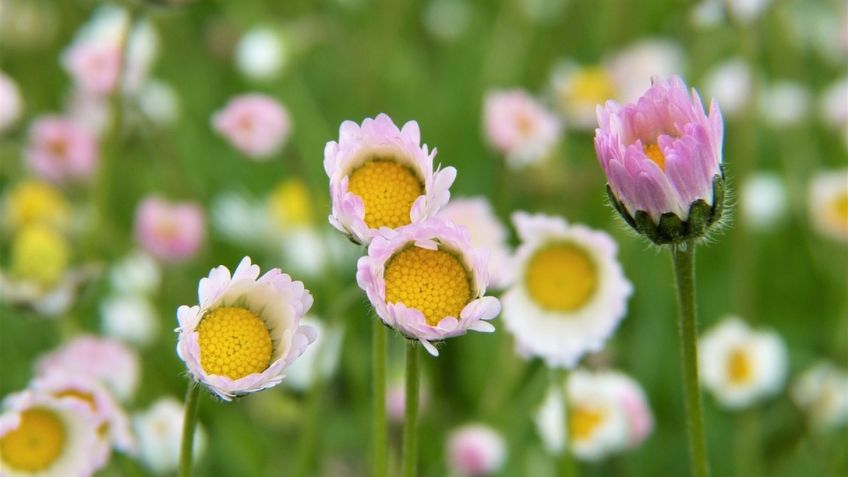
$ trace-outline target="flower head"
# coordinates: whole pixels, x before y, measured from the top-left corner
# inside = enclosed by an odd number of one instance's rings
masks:
[[[340,127],[339,142],[329,141],[324,150],[324,168],[330,180],[332,211],[329,220],[334,227],[347,235],[356,243],[368,244],[381,228],[391,229],[418,222],[433,216],[450,198],[449,189],[455,179],[456,171],[453,167],[432,169],[436,151],[429,152],[427,145],[421,145],[419,125],[414,121],[408,121],[400,130],[386,114],[380,114],[374,119],[366,118],[361,125],[346,120]]]
[[[514,258],[515,280],[503,297],[505,326],[514,336],[521,354],[542,357],[548,366],[572,368],[585,353],[599,350],[615,330],[626,312],[628,298],[632,293],[632,286],[626,278],[616,257],[617,246],[611,237],[603,232],[590,229],[582,225],[571,225],[561,218],[542,215],[530,215],[520,212],[512,216],[521,241]]]
[[[848,168],[823,172],[818,173],[811,179],[808,192],[808,208],[812,223],[816,231],[827,237],[844,242],[848,242]]]
[[[368,254],[358,260],[357,283],[366,293],[377,313],[384,323],[411,339],[419,340],[432,355],[438,355],[438,351],[430,342],[464,334],[468,329],[490,333],[494,328],[488,321],[500,312],[500,304],[496,297],[484,296],[488,282],[485,252],[472,248],[469,235],[464,228],[437,218],[396,229],[375,237],[368,249]]]
[[[699,341],[699,364],[702,384],[704,388],[712,392],[720,404],[729,409],[738,409],[747,407],[777,393],[783,385],[787,371],[787,352],[785,346],[777,334],[772,331],[754,331],[739,318],[731,316],[714,326],[702,335]]]
[[[61,229],[65,227],[70,220],[70,206],[67,200],[60,194],[58,190],[48,183],[36,180],[23,180],[10,188],[5,198],[5,220],[8,227],[13,230],[33,224],[42,224]]]
[[[448,468],[458,475],[470,477],[490,475],[499,472],[506,459],[506,443],[504,438],[496,431],[488,426],[481,424],[468,424],[452,431],[448,437],[447,450]]]
[[[235,397],[275,386],[285,377],[284,370],[293,363],[317,337],[314,328],[300,324],[301,317],[311,308],[314,299],[301,282],[292,280],[290,276],[275,268],[260,276],[260,268],[246,256],[232,274],[224,265],[211,270],[208,277],[201,279],[198,289],[199,304],[194,306],[182,306],[176,311],[179,323],[177,353],[186,364],[193,379],[207,386],[211,392],[228,401]]]
[[[202,245],[205,234],[205,217],[199,205],[189,202],[169,202],[157,196],[152,196],[144,199],[137,208],[135,218],[135,233],[137,241],[148,253],[165,262],[174,262],[186,260],[194,256]]]
[[[290,45],[285,42],[282,34],[270,27],[256,27],[245,33],[239,40],[235,48],[234,62],[240,73],[249,79],[259,81],[267,81],[276,78],[285,67],[288,59]]]
[[[160,475],[176,472],[178,465],[181,439],[185,409],[183,403],[172,397],[161,397],[146,410],[133,415],[133,427],[138,440],[140,458],[145,467]],[[194,450],[193,454],[195,461],[205,448],[206,436],[202,427],[198,427],[194,440]]]
[[[292,125],[289,114],[285,107],[272,97],[260,94],[247,94],[232,98],[223,109],[215,113],[212,119],[212,125],[215,131],[224,137],[235,148],[255,160],[266,160],[276,153],[285,143],[291,133]]]
[[[517,90],[493,91],[487,93],[484,102],[484,122],[486,137],[493,148],[506,155],[507,163],[510,167],[517,169],[544,159],[553,150],[560,138],[562,126],[558,118],[550,112],[535,99],[525,91]]]
[[[675,243],[702,236],[721,216],[724,194],[722,160],[723,122],[717,104],[713,100],[708,117],[696,92],[690,94],[681,78],[674,76],[667,80],[656,79],[651,87],[636,103],[622,106],[611,100],[597,110],[599,126],[595,134],[595,150],[608,182],[608,193],[617,210],[630,226],[657,244]]]
[[[92,475],[98,466],[98,449],[102,449],[102,441],[97,432],[100,422],[88,404],[79,399],[59,399],[49,394],[26,391],[8,396],[4,402],[4,411],[0,416],[0,469],[10,477],[43,475],[84,476]]]
[[[792,399],[802,410],[806,412],[811,423],[815,429],[820,430],[837,427],[848,423],[848,372],[827,361],[821,361],[802,372],[793,385],[791,391]]]
[[[29,132],[29,142],[25,154],[28,167],[40,177],[48,181],[56,183],[83,181],[90,179],[97,167],[99,160],[98,146],[95,135],[89,130],[70,120],[55,116],[48,116],[37,119],[32,125]]]

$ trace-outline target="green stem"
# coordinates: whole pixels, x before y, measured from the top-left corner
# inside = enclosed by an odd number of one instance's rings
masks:
[[[695,244],[693,240],[671,247],[676,283],[678,306],[680,341],[683,372],[686,416],[692,475],[696,477],[707,477],[709,474],[701,399],[698,372],[697,339],[697,327],[695,301],[694,270]]]
[[[412,477],[416,476],[417,452],[417,423],[419,402],[418,341],[408,340],[406,350],[406,376],[405,399],[405,416],[403,436],[403,477]]]
[[[735,465],[738,477],[760,477],[762,473],[759,413],[757,408],[753,408],[741,411],[735,416],[735,430],[734,434],[736,439],[734,450]]]
[[[372,319],[373,354],[372,358],[373,376],[373,425],[372,434],[374,477],[387,477],[387,462],[388,440],[386,400],[386,373],[387,351],[387,330],[380,319]]]
[[[557,475],[560,477],[579,477],[579,469],[572,453],[569,448],[569,431],[568,414],[569,412],[567,394],[568,370],[563,369],[552,372],[553,385],[558,387],[562,396],[562,414],[563,418],[562,422],[564,435],[565,437],[562,451],[559,457]]]
[[[191,475],[193,460],[193,445],[196,426],[200,386],[198,383],[192,381],[189,385],[186,396],[185,411],[181,448],[179,470],[179,477],[190,477]]]

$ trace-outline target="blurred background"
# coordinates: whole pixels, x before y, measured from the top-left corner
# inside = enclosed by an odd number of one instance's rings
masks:
[[[185,1],[127,2],[0,0],[0,69],[19,94],[0,96],[0,192],[4,207],[1,256],[4,290],[0,311],[0,396],[25,389],[35,375],[38,358],[85,333],[118,338],[140,359],[140,379],[123,406],[136,417],[165,395],[182,400],[187,384],[185,366],[175,353],[175,308],[196,302],[198,280],[220,263],[232,268],[247,254],[264,269],[278,266],[304,282],[316,299],[310,315],[322,326],[320,363],[295,381],[227,404],[204,396],[199,413],[206,441],[197,461],[197,475],[268,475],[364,476],[369,474],[371,309],[355,282],[355,262],[361,251],[329,226],[328,182],[322,166],[324,143],[338,139],[339,123],[388,113],[397,124],[417,120],[423,142],[438,150],[435,162],[458,168],[453,197],[485,196],[506,225],[512,211],[546,212],[608,232],[616,239],[624,272],[635,288],[625,319],[604,350],[583,359],[584,367],[620,369],[642,384],[655,417],[655,429],[639,448],[579,466],[583,476],[685,475],[688,469],[670,259],[625,229],[606,201],[604,176],[593,150],[593,105],[608,99],[631,101],[648,87],[650,75],[679,74],[707,100],[716,97],[725,117],[724,159],[733,194],[729,225],[698,252],[697,273],[700,327],[705,329],[731,314],[778,333],[788,350],[788,378],[779,393],[743,410],[726,411],[709,393],[704,398],[709,450],[715,475],[834,476],[848,473],[848,433],[844,423],[814,429],[791,394],[795,377],[822,359],[845,371],[848,354],[848,5],[842,0],[726,1],[464,0]],[[483,421],[506,440],[506,460],[494,476],[553,475],[556,458],[548,455],[533,422],[552,374],[539,360],[521,359],[498,318],[494,334],[474,333],[446,342],[438,358],[423,358],[424,402],[421,415],[420,466],[421,476],[448,476],[446,438],[460,424]],[[487,91],[522,88],[562,121],[562,133],[538,162],[513,168],[485,137],[483,111]],[[263,92],[286,108],[292,128],[271,158],[256,161],[235,149],[212,125],[212,117],[235,95]],[[91,132],[99,152],[97,172],[78,180],[48,178],[31,161],[35,122],[56,114]],[[197,207],[203,217],[201,246],[181,257],[155,256],[136,234],[138,205],[151,195]],[[40,176],[58,197],[45,208],[60,218],[67,255],[56,264],[48,253],[16,260],[18,186]],[[101,46],[127,37],[123,94],[96,94],[97,57],[77,64],[71,51],[87,41]],[[118,452],[98,475],[150,476],[157,470],[142,458]],[[835,216],[818,217],[829,205],[814,201],[817,178],[836,173]],[[389,388],[403,382],[403,339],[390,336]],[[14,293],[16,279],[39,277],[44,266],[61,268],[39,282],[38,293]],[[390,437],[392,462],[399,460],[401,424],[393,421]],[[46,304],[49,289],[62,286],[65,295]]]

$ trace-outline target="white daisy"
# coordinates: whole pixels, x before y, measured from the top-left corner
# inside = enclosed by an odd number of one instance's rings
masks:
[[[747,178],[741,185],[739,192],[742,218],[748,226],[760,230],[764,230],[772,227],[776,224],[786,215],[788,207],[788,200],[786,188],[783,180],[778,174],[771,172],[757,172]]]
[[[820,361],[804,371],[796,380],[792,387],[791,394],[793,401],[803,410],[807,413],[813,427],[819,430],[841,426],[848,423],[848,372],[838,368],[828,361]]]
[[[520,352],[528,356],[539,356],[551,367],[573,367],[585,353],[599,350],[615,330],[626,312],[628,298],[633,290],[616,258],[617,245],[608,234],[580,225],[570,225],[563,218],[517,212],[512,217],[521,241],[514,260],[515,281],[503,298],[503,317],[506,328],[514,335]]]
[[[104,334],[142,347],[151,344],[158,336],[160,329],[159,317],[150,300],[142,296],[126,294],[119,294],[104,299],[100,306],[101,323]]]
[[[808,192],[808,211],[813,225],[817,232],[830,238],[844,242],[848,242],[848,168],[820,172],[811,179]]]
[[[163,397],[154,402],[147,410],[135,414],[133,418],[133,426],[138,439],[140,457],[143,464],[156,474],[166,474],[175,472],[178,466],[183,423],[185,411],[184,404],[172,397]],[[196,461],[205,448],[206,437],[202,427],[198,426],[195,433],[193,457]]]

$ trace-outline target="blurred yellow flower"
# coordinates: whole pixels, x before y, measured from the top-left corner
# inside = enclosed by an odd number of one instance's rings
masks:
[[[11,264],[12,274],[21,279],[35,282],[42,287],[47,288],[57,283],[67,269],[70,257],[70,250],[66,240],[62,235],[43,225],[30,225],[23,229],[14,237],[11,249]]]
[[[270,216],[279,227],[286,229],[291,227],[308,226],[312,225],[313,214],[312,205],[312,199],[305,183],[299,179],[294,178],[281,181],[272,191],[267,198],[267,209]]]
[[[68,222],[70,211],[70,206],[63,196],[52,186],[44,182],[33,180],[26,180],[19,183],[9,192],[6,202],[6,209],[8,225],[14,230],[36,223],[57,226],[63,226]]]

